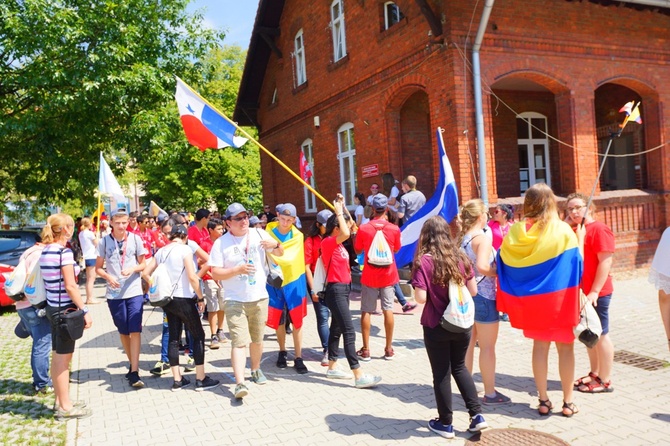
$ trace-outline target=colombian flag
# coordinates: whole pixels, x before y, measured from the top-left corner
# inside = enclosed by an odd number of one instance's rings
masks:
[[[284,305],[288,308],[292,324],[298,329],[302,327],[303,319],[307,313],[307,291],[305,275],[304,248],[304,237],[300,231],[292,227],[292,238],[282,243],[284,250],[284,255],[280,257],[273,257],[268,254],[281,268],[284,278],[281,290],[276,289],[268,284],[269,304],[267,325],[274,329],[278,328]],[[279,241],[272,230],[278,226],[278,222],[272,222],[267,225],[266,230],[271,236]]]
[[[571,331],[579,322],[579,288],[583,267],[583,263],[575,234],[568,224],[557,219],[549,221],[543,229],[539,229],[537,223],[527,230],[526,223],[522,221],[513,225],[503,243],[497,256],[498,280],[497,302],[498,310],[508,314],[513,327],[521,329],[547,333],[559,330]]]

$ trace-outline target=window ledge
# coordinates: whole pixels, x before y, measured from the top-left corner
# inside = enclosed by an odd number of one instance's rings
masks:
[[[330,62],[327,68],[329,72],[335,70],[344,65],[349,61],[349,53],[347,53],[347,54],[336,62]]]
[[[305,82],[298,86],[293,89],[292,91],[294,95],[299,93],[304,90],[308,87],[308,80],[305,81]]]

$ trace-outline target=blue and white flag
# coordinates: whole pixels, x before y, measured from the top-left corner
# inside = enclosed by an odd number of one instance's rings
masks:
[[[441,215],[448,223],[458,214],[458,199],[455,178],[450,164],[445,152],[442,136],[442,129],[438,127],[436,132],[440,165],[440,172],[438,184],[435,192],[425,205],[416,212],[401,228],[401,249],[396,253],[395,258],[398,267],[402,267],[412,262],[417,246],[421,230],[425,221],[434,215]]]

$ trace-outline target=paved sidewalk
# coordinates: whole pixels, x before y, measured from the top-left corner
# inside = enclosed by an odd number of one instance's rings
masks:
[[[291,367],[293,358],[289,353],[289,369],[276,369],[277,344],[271,329],[266,331],[262,368],[270,381],[264,386],[250,385],[250,394],[242,403],[234,400],[229,345],[206,353],[207,374],[222,381],[222,386],[203,392],[195,392],[192,386],[179,392],[171,392],[172,376],[154,377],[147,372],[160,357],[161,310],[145,306],[145,326],[140,367],[146,389],[132,390],[122,376],[127,372],[127,362],[106,304],[91,306],[94,324],[78,344],[72,367],[79,384],[71,388],[73,398],[87,401],[94,412],[92,418],[68,423],[68,445],[148,445],[283,444],[287,445],[336,444],[442,444],[447,441],[427,430],[427,421],[436,416],[429,364],[424,350],[419,321],[422,305],[410,314],[403,314],[397,305],[395,343],[396,356],[392,362],[383,360],[383,321],[380,315],[373,316],[372,341],[373,361],[362,365],[365,371],[382,375],[384,379],[378,388],[362,390],[353,387],[353,381],[329,380],[325,378],[325,368],[320,366],[320,352],[313,311],[310,307],[304,330],[304,359],[311,373],[299,376]],[[531,342],[507,323],[501,322],[498,345],[497,388],[513,399],[511,404],[484,408],[484,415],[492,428],[523,428],[554,435],[574,446],[607,444],[625,446],[667,444],[670,431],[670,393],[666,387],[670,377],[670,367],[649,371],[615,362],[613,380],[615,391],[610,394],[591,395],[574,392],[580,413],[569,419],[560,415],[561,397],[556,351],[550,352],[549,389],[555,408],[552,417],[540,417],[535,409],[537,404],[531,367]],[[641,272],[636,278],[616,281],[612,307],[611,334],[616,351],[622,350],[664,360],[670,357],[658,310],[657,294],[646,280],[646,272]],[[454,384],[456,439],[449,444],[461,445],[471,436],[467,432],[468,416]],[[585,374],[590,370],[585,348],[576,342],[576,377]],[[352,294],[352,309],[358,331],[360,301],[358,295]],[[194,371],[185,374],[194,383]],[[362,344],[357,332],[357,348]]]

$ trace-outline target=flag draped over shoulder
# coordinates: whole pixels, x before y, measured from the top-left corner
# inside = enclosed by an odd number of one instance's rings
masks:
[[[505,238],[497,257],[498,281],[497,302],[498,310],[508,314],[512,326],[520,329],[539,330],[571,329],[579,322],[579,288],[583,267],[582,257],[579,251],[577,239],[573,231],[568,224],[559,220],[550,220],[542,230],[535,224],[527,231],[525,221],[515,223]]]
[[[458,214],[458,198],[455,178],[450,164],[444,149],[444,144],[441,133],[441,128],[437,128],[436,135],[438,147],[439,179],[436,190],[432,196],[401,228],[401,248],[395,255],[396,264],[400,268],[412,262],[421,230],[425,221],[434,215],[441,215],[448,223]]]
[[[100,158],[99,181],[98,189],[99,193],[113,196],[117,202],[125,202],[126,198],[121,187],[103,156],[102,152],[100,152]]]
[[[307,313],[307,293],[305,273],[304,240],[303,234],[297,228],[292,228],[292,238],[282,243],[284,250],[284,255],[280,257],[275,257],[268,254],[269,258],[273,259],[281,268],[284,278],[282,289],[292,322],[296,328],[301,328],[303,319]],[[269,300],[268,317],[268,326],[275,329],[283,311],[284,303],[279,300],[274,288],[268,285]],[[273,230],[278,226],[278,222],[272,222],[267,225],[266,230],[273,238],[279,241]]]
[[[185,83],[177,77],[175,97],[184,131],[189,142],[203,151],[209,148],[218,149],[232,146],[237,148],[248,142],[246,138],[235,136],[236,127],[234,123],[227,119]]]

